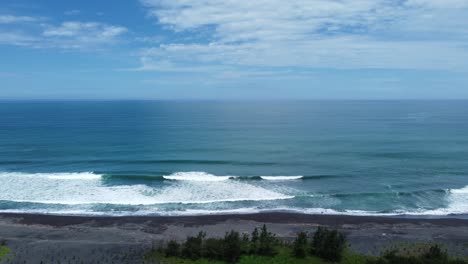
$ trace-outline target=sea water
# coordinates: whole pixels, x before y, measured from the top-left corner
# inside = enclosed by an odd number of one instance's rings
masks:
[[[407,101],[73,101],[0,101],[0,211],[67,214],[123,215],[182,215],[271,211],[288,211],[308,213],[375,215],[448,215],[468,213],[468,101]]]

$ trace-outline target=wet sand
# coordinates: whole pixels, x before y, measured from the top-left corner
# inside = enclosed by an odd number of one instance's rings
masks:
[[[182,240],[189,235],[194,235],[203,230],[209,236],[218,237],[223,236],[226,231],[233,230],[250,233],[254,228],[266,224],[271,231],[286,240],[292,239],[300,231],[313,232],[319,224],[338,229],[346,234],[352,249],[361,253],[375,255],[394,245],[409,242],[435,242],[445,245],[451,254],[461,256],[468,256],[468,220],[454,217],[444,218],[375,217],[332,215],[309,215],[293,213],[268,213],[232,215],[179,216],[175,217],[151,216],[110,217],[64,216],[29,214],[12,214],[2,213],[0,217],[0,237],[13,252],[12,257],[4,263],[47,263],[56,262],[67,263],[142,263],[142,253],[153,247],[157,247],[163,241],[174,239]]]

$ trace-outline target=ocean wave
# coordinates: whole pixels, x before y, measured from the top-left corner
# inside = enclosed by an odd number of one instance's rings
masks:
[[[68,210],[81,210],[82,205],[127,205],[134,210],[138,211],[140,207],[155,207],[149,210],[158,210],[163,207],[184,211],[196,208],[202,209],[207,208],[207,213],[214,213],[234,207],[247,205],[268,207],[257,210],[286,210],[314,214],[386,215],[435,215],[468,214],[468,187],[449,189],[436,189],[396,192],[340,193],[320,193],[312,194],[299,191],[285,184],[266,184],[271,181],[299,181],[309,179],[302,176],[255,176],[251,177],[231,176],[218,176],[204,172],[180,172],[163,176],[140,176],[159,180],[168,181],[160,184],[126,180],[115,184],[109,184],[108,179],[119,176],[89,172],[73,173],[36,173],[0,172],[0,202],[10,201],[20,203],[0,208],[10,209],[26,207],[38,209],[52,205],[62,205]],[[335,209],[333,205],[325,205],[319,201],[331,197],[343,202],[352,199],[367,201],[372,201],[376,199],[383,200],[396,195],[415,200],[416,206],[411,206],[404,210],[382,211],[363,211],[347,209],[339,210]],[[442,201],[439,208],[433,209],[435,200]],[[288,200],[295,199],[294,201],[258,203],[264,201]],[[266,182],[263,184],[251,182],[252,178]],[[185,206],[191,204],[214,204],[203,206]],[[130,179],[136,177],[131,175],[120,175]],[[301,203],[303,208],[293,208]],[[282,208],[272,208],[276,206],[287,206]],[[318,208],[321,206],[333,208]],[[32,202],[36,205],[27,205]],[[309,203],[311,208],[306,208]]]
[[[90,172],[75,172],[33,173],[11,172],[0,172],[0,177],[23,177],[46,178],[52,180],[109,180],[119,179],[122,180],[137,180],[160,181],[168,180],[171,181],[206,181],[204,182],[233,180],[248,181],[252,180],[281,181],[307,179],[320,179],[334,176],[324,176],[320,175],[316,176],[219,176],[203,172],[198,172],[178,172],[166,175],[158,175],[124,174],[110,174]]]
[[[210,174],[193,172],[173,174],[170,179],[175,180],[172,184],[164,184],[156,186],[132,183],[117,185],[109,185],[101,180],[102,175],[91,173],[38,173],[34,174],[22,173],[0,173],[2,180],[0,187],[0,200],[46,204],[78,205],[83,204],[110,204],[133,205],[180,204],[198,204],[247,201],[268,201],[294,198],[294,196],[288,195],[269,189],[243,182],[235,181],[227,181],[225,177],[215,176]]]
[[[294,176],[243,176],[231,175],[221,176],[208,173],[204,172],[177,172],[172,174],[162,175],[157,175],[125,174],[103,174],[102,178],[109,181],[114,179],[127,180],[137,180],[158,181],[162,181],[166,180],[171,181],[223,181],[231,180],[244,181],[259,181],[263,180],[268,181],[277,181],[300,180],[316,180],[334,178],[341,176],[335,175],[324,175],[302,176],[298,175]]]
[[[223,181],[228,180],[234,177],[235,176],[217,176],[203,172],[179,172],[166,176],[161,176],[165,179],[169,180],[188,181],[199,181],[206,182],[219,181]]]
[[[216,181],[237,180],[258,180],[277,181],[298,180],[303,178],[303,176],[218,176],[204,172],[179,172],[166,176],[161,176],[165,179],[169,180],[190,181]]]
[[[303,176],[260,176],[260,178],[264,180],[275,181],[281,181],[294,180],[298,180],[303,178]]]

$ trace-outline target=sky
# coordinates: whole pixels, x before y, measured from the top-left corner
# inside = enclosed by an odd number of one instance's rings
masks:
[[[209,0],[0,0],[0,99],[182,99],[464,99],[468,99],[468,0]]]

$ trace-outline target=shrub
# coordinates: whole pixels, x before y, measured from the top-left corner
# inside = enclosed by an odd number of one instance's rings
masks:
[[[231,233],[226,233],[224,240],[224,259],[226,262],[233,263],[237,262],[239,260],[241,253],[241,241],[239,233],[234,231],[229,232]]]
[[[368,264],[467,264],[467,262],[463,260],[457,259],[449,259],[447,252],[443,250],[439,245],[433,245],[417,255],[406,255],[409,253],[403,253],[397,250],[394,250],[386,252],[380,257],[376,260],[368,261]]]
[[[221,259],[223,258],[224,250],[224,241],[220,239],[211,238],[204,240],[203,247],[203,257],[210,259]]]
[[[187,237],[187,239],[183,246],[183,248],[182,253],[183,257],[188,258],[194,260],[200,259],[202,256],[202,246],[203,240],[205,236],[205,233],[201,232],[195,237]]]
[[[315,233],[313,237],[312,244],[312,253],[317,256],[329,261],[339,262],[342,258],[346,245],[346,239],[344,235],[335,230],[330,230],[323,227],[319,227]]]
[[[268,256],[272,256],[276,254],[275,247],[277,243],[277,241],[276,237],[272,233],[268,231],[266,225],[263,225],[263,226],[260,233],[259,239],[259,243],[257,253],[259,255]]]
[[[437,244],[429,247],[429,249],[423,255],[424,258],[434,260],[448,260],[448,255],[446,251],[442,250],[442,248],[438,245]]]
[[[246,254],[250,254],[250,248],[251,244],[250,241],[249,236],[248,234],[243,234],[241,241],[241,254],[246,255]]]
[[[256,254],[258,252],[259,244],[259,233],[258,228],[255,228],[253,232],[252,231],[251,245],[250,250],[250,254]]]
[[[308,241],[307,240],[307,234],[304,232],[300,232],[296,238],[293,244],[293,252],[294,256],[298,258],[302,258],[306,257],[307,245]]]
[[[172,240],[168,242],[167,246],[164,251],[166,257],[179,257],[180,255],[180,245],[177,241],[173,240]]]

